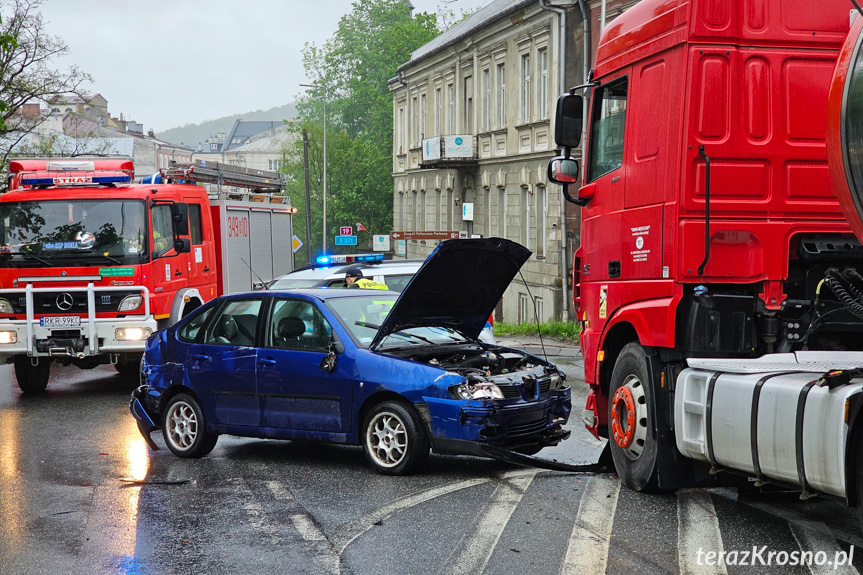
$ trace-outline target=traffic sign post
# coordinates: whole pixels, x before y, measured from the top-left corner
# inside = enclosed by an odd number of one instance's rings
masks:
[[[341,235],[335,237],[335,245],[357,245],[357,236],[349,235]]]
[[[468,237],[467,231],[394,231],[390,234],[393,240],[444,240],[464,238]]]

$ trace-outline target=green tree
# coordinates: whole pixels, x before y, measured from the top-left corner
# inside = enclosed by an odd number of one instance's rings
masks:
[[[388,233],[392,228],[392,149],[393,103],[387,83],[398,75],[398,67],[410,59],[411,52],[439,35],[436,14],[420,13],[413,16],[404,0],[358,0],[352,3],[352,11],[341,19],[336,34],[321,47],[308,43],[302,54],[307,76],[323,88],[312,88],[298,104],[298,121],[293,125],[298,135],[305,129],[309,133],[313,228],[311,241],[305,241],[315,253],[320,252],[322,208],[323,101],[327,100],[327,230],[331,252],[334,232],[342,225],[354,225],[359,221],[369,230],[360,234],[359,244],[367,244],[370,234]],[[288,152],[289,161],[284,168],[291,182],[290,191],[292,198],[303,198],[302,138],[298,136],[296,147]],[[303,202],[294,200],[295,205],[303,208]]]
[[[69,53],[68,48],[61,38],[47,34],[42,15],[39,10],[43,0],[13,0],[0,2],[0,9],[4,13],[0,26],[0,160],[3,166],[7,165],[10,152],[39,126],[40,119],[26,118],[20,112],[24,104],[42,102],[55,95],[75,94],[87,99],[82,87],[85,82],[92,81],[91,77],[74,66],[61,70],[51,68],[51,61]]]

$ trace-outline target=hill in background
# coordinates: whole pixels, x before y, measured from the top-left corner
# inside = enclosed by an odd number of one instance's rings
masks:
[[[268,109],[226,116],[221,118],[206,121],[196,124],[188,124],[155,133],[157,138],[171,143],[184,145],[194,149],[199,142],[204,142],[208,138],[215,135],[222,130],[227,134],[237,119],[248,121],[260,121],[287,120],[296,117],[296,109],[293,103]]]

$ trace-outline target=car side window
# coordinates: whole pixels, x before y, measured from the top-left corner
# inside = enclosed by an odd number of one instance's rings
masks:
[[[413,274],[405,274],[401,275],[391,275],[383,276],[383,283],[387,284],[388,289],[393,291],[402,292],[413,277]]]
[[[222,308],[221,312],[211,324],[204,339],[204,344],[242,346],[251,346],[255,345],[258,318],[260,313],[262,303],[261,299],[231,300]]]
[[[332,329],[329,323],[317,307],[310,302],[292,299],[278,299],[273,306],[268,335],[268,346],[273,348],[280,349],[326,352],[332,339]]]
[[[191,318],[188,323],[181,328],[178,333],[178,338],[184,342],[193,343],[198,340],[202,327],[205,325],[212,314],[214,308],[212,307],[207,310]]]

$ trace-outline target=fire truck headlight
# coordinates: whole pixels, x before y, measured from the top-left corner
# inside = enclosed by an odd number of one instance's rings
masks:
[[[15,314],[14,309],[11,303],[6,299],[0,298],[0,314]]]
[[[135,341],[146,340],[152,333],[152,329],[148,328],[117,328],[115,331],[115,339],[119,341]]]
[[[122,312],[132,311],[139,308],[143,302],[142,296],[138,295],[128,296],[122,300],[117,311]]]
[[[18,342],[17,333],[16,331],[0,331],[0,345],[5,344],[14,344]]]

